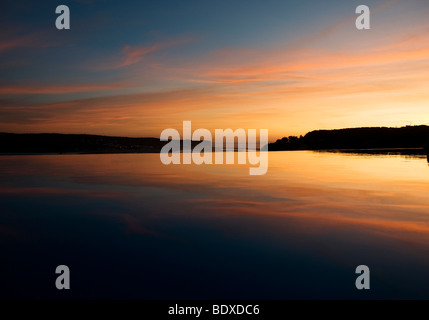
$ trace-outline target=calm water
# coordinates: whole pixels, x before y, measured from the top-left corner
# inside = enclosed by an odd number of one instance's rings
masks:
[[[366,156],[308,152],[271,152],[269,156],[269,170],[265,176],[249,176],[249,167],[242,165],[162,165],[157,154],[0,156],[0,294],[2,298],[99,298],[180,299],[229,298],[288,299],[317,298],[330,299],[367,298],[429,298],[429,168],[425,158],[407,158],[399,156]],[[371,290],[359,291],[355,288],[355,267],[362,264],[368,265],[371,271]],[[55,267],[61,264],[69,265],[71,272],[71,291],[55,289]]]

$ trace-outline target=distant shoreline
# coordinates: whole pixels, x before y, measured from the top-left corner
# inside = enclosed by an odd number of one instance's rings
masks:
[[[394,152],[400,150],[423,150],[423,154],[429,153],[429,126],[422,125],[420,126],[408,126],[397,128],[377,127],[355,128],[328,130],[318,130],[312,131],[303,136],[293,136],[285,137],[269,144],[268,149],[277,151],[290,150],[342,150],[343,153],[349,150],[369,151],[376,152],[376,150],[384,150],[382,151],[391,150]]]
[[[311,131],[304,136],[291,136],[280,139],[263,147],[269,151],[295,151],[300,150],[337,152],[382,154],[390,153],[413,154],[429,154],[429,126],[409,126],[398,128],[377,127]],[[167,141],[161,141],[157,138],[133,138],[84,134],[30,133],[19,134],[11,133],[0,133],[0,155],[46,155],[53,154],[57,155],[66,154],[104,154],[159,153]],[[201,141],[191,141],[192,150]],[[245,151],[236,144],[235,152]],[[183,141],[180,142],[181,148],[183,147]]]
[[[352,153],[359,153],[378,154],[391,153],[412,154],[420,154],[425,155],[425,149],[423,148],[375,148],[373,149],[334,149],[314,150],[311,151],[315,151],[331,152]]]
[[[300,149],[298,150],[267,150],[270,152],[285,152],[308,151],[317,152],[340,153],[362,154],[383,155],[420,155],[425,156],[426,152],[424,148],[379,148],[377,149],[331,149],[309,150]],[[31,153],[0,153],[0,156],[35,156],[39,155],[43,156],[48,155],[96,155],[119,154],[156,154],[160,152],[151,152],[69,152]],[[244,152],[244,150],[235,150],[232,152]]]

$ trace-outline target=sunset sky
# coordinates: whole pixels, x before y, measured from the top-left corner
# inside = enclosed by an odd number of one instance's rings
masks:
[[[108,0],[50,1],[29,1],[25,0],[0,3],[0,132],[40,132],[83,133],[140,137],[149,136],[158,137],[165,128],[181,128],[183,120],[191,120],[193,128],[269,129],[270,141],[284,136],[304,134],[310,130],[368,126],[396,126],[429,124],[429,0],[287,1],[215,0],[181,1],[112,1]],[[355,26],[355,8],[363,3],[371,8],[371,30],[357,30]],[[71,30],[57,30],[55,8],[61,4],[69,5],[71,13]]]

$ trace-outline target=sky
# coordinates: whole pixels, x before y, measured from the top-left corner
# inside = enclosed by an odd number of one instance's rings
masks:
[[[183,121],[192,121],[192,129],[268,129],[270,142],[287,135],[300,135],[312,130],[372,126],[397,126],[429,124],[429,0],[347,0],[301,1],[201,0],[113,1],[109,0],[41,1],[0,1],[0,132],[35,132],[80,133],[138,137],[159,137],[162,130],[172,127],[181,131]],[[371,30],[358,30],[355,25],[356,9],[362,3],[371,9]],[[55,28],[56,7],[61,4],[69,6],[71,27],[68,31]]]

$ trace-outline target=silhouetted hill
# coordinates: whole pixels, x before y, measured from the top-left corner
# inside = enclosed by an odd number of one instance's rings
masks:
[[[429,126],[409,126],[398,128],[376,127],[358,128],[354,128],[331,130],[320,130],[312,131],[303,136],[298,137],[294,136],[285,137],[278,140],[274,143],[269,144],[268,148],[270,151],[291,150],[311,150],[334,149],[359,149],[404,148],[428,148],[429,142]]]
[[[293,150],[318,150],[335,149],[339,150],[354,149],[379,149],[412,148],[419,149],[426,148],[426,154],[429,150],[429,126],[407,126],[399,128],[388,128],[384,127],[374,128],[355,128],[331,130],[320,130],[312,131],[301,137],[291,136],[282,138],[268,145],[268,151]],[[47,133],[35,134],[24,134],[0,133],[0,153],[11,153],[15,154],[30,153],[148,153],[159,152],[165,143],[156,138],[134,138],[79,134],[51,134]],[[193,141],[192,148],[200,142]]]
[[[49,134],[45,133],[39,134],[22,134],[0,133],[0,153],[135,153],[140,153],[159,152],[165,143],[156,138],[136,138],[116,137],[95,135],[77,134]]]

